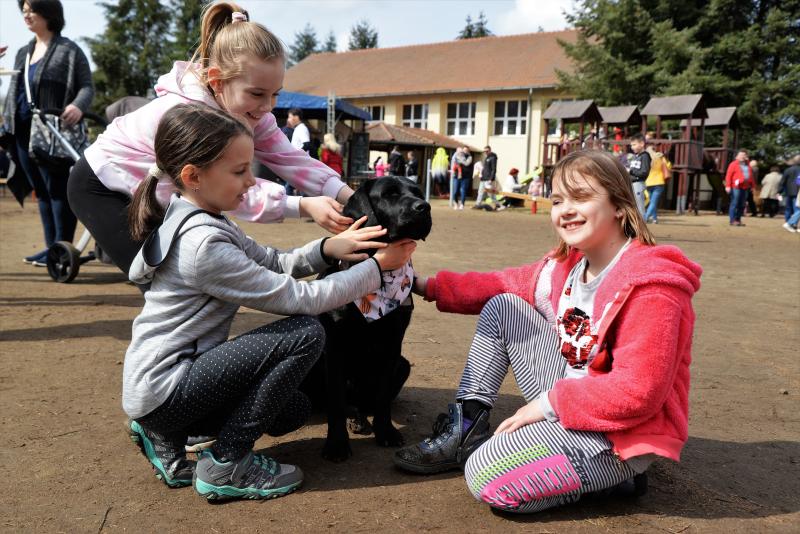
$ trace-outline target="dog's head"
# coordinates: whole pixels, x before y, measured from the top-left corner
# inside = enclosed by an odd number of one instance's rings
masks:
[[[367,181],[351,196],[343,210],[343,214],[356,220],[365,215],[369,218],[362,227],[380,225],[388,230],[379,241],[392,242],[399,239],[408,238],[416,240],[425,239],[432,228],[431,207],[425,200],[420,189],[410,180],[399,177],[384,177],[379,179]]]

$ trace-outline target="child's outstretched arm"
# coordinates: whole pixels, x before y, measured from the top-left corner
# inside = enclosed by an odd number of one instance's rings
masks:
[[[416,290],[423,294],[425,300],[436,301],[437,308],[441,311],[468,314],[478,314],[489,299],[497,295],[505,293],[516,294],[533,305],[534,301],[535,275],[542,265],[542,261],[531,264],[492,272],[478,272],[456,273],[448,271],[441,271],[429,278],[419,275],[415,283]]]

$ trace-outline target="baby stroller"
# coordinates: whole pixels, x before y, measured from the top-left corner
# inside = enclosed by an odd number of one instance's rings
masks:
[[[56,282],[65,283],[71,282],[77,275],[82,264],[92,260],[97,259],[105,263],[112,263],[110,259],[105,255],[96,243],[94,249],[84,256],[81,255],[89,245],[91,236],[88,230],[84,230],[83,234],[76,245],[66,241],[60,241],[55,243],[49,248],[46,263],[48,275]],[[82,156],[68,141],[50,121],[46,120],[46,115],[60,116],[63,110],[53,109],[33,109],[32,112],[38,115],[54,137],[76,163]],[[97,115],[88,112],[83,114],[84,119],[87,119],[100,126],[104,127],[108,124],[105,119]]]

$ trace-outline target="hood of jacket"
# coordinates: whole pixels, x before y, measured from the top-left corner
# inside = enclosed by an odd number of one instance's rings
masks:
[[[148,236],[134,259],[129,270],[129,279],[133,282],[140,285],[152,282],[155,273],[163,262],[168,256],[176,240],[182,235],[193,228],[200,226],[212,226],[230,234],[232,239],[238,239],[230,222],[225,216],[213,214],[201,209],[182,198],[177,194],[173,194],[162,224]]]
[[[161,97],[171,93],[190,100],[197,101],[216,108],[219,107],[208,89],[201,81],[194,70],[197,66],[185,61],[176,61],[173,66],[170,72],[159,77],[155,86],[156,96]]]

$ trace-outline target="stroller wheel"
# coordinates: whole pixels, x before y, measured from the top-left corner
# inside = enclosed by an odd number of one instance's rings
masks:
[[[61,283],[70,283],[77,275],[81,264],[80,257],[80,252],[68,242],[64,241],[60,241],[52,245],[48,251],[47,262],[47,269],[50,276],[54,281]]]

